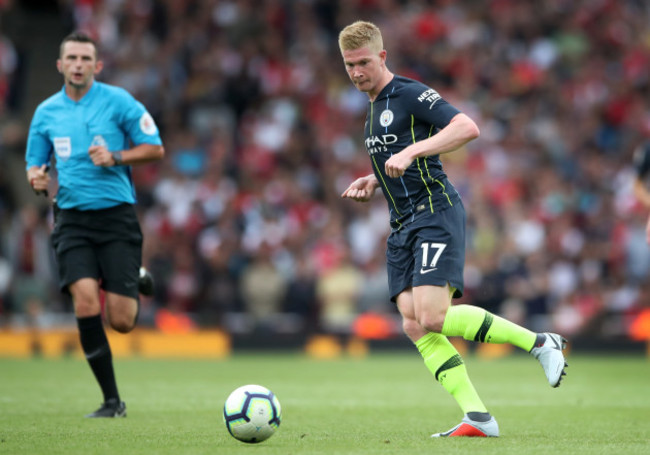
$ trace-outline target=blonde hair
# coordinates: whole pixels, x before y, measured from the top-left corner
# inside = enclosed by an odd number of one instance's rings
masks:
[[[373,52],[378,53],[383,50],[383,41],[380,29],[373,23],[365,21],[357,21],[343,28],[339,35],[338,41],[341,52],[351,50],[356,50],[366,46]]]

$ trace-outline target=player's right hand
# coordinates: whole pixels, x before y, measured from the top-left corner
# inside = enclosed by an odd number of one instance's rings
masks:
[[[108,167],[114,166],[115,162],[113,156],[109,150],[103,145],[92,145],[88,150],[89,155],[92,161],[95,166]]]
[[[47,192],[50,181],[50,177],[48,173],[49,167],[47,164],[43,164],[39,167],[35,166],[30,167],[27,172],[27,177],[30,185],[36,194],[43,194],[47,195]]]
[[[348,198],[360,202],[368,202],[373,196],[378,185],[378,183],[374,175],[371,175],[359,178],[352,182],[348,187],[341,195],[342,198]]]

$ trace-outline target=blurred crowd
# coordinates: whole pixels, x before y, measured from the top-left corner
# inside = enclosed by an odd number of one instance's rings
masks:
[[[650,3],[640,0],[547,0],[539,3],[510,0],[183,0],[62,0],[61,11],[75,28],[90,32],[98,41],[105,68],[99,79],[126,88],[150,110],[161,130],[168,155],[163,163],[133,168],[145,240],[144,263],[156,277],[155,297],[143,300],[142,323],[163,328],[220,327],[232,333],[256,331],[348,333],[360,314],[372,312],[394,319],[395,311],[387,296],[384,241],[389,231],[387,207],[379,193],[372,203],[358,204],[338,197],[352,180],[371,171],[361,140],[367,100],[348,80],[337,45],[338,30],[357,19],[372,20],[382,29],[391,71],[423,81],[477,122],[482,136],[462,150],[443,156],[446,172],[463,197],[468,213],[468,250],[463,302],[479,305],[537,330],[553,330],[568,335],[626,336],[631,321],[650,301],[650,251],[643,232],[648,214],[632,196],[632,150],[650,136]],[[18,207],[11,201],[12,185],[25,185],[23,175],[9,176],[0,168],[2,244],[0,251],[0,318],[6,323],[48,325],[71,310],[56,289],[48,237],[52,215],[34,206]],[[0,117],[12,116],[10,81],[17,55],[0,27]]]

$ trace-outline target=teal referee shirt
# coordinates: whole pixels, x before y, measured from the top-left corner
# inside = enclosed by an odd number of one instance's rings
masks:
[[[64,88],[43,102],[37,107],[30,126],[26,154],[26,168],[50,163],[52,152],[55,156],[59,187],[57,195],[57,205],[63,209],[93,210],[108,208],[124,203],[132,204],[136,202],[130,166],[99,167],[93,164],[88,152],[90,145],[105,145],[110,152],[120,151],[142,144],[163,145],[159,133],[153,119],[144,106],[124,89],[93,80],[91,88],[81,100],[77,102],[68,97]]]

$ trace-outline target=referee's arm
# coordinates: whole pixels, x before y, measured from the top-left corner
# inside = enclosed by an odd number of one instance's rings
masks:
[[[165,151],[163,145],[149,144],[141,144],[129,149],[115,152],[110,152],[106,147],[101,145],[92,146],[87,150],[95,166],[107,167],[124,165],[125,166],[142,164],[160,160],[164,157]]]

